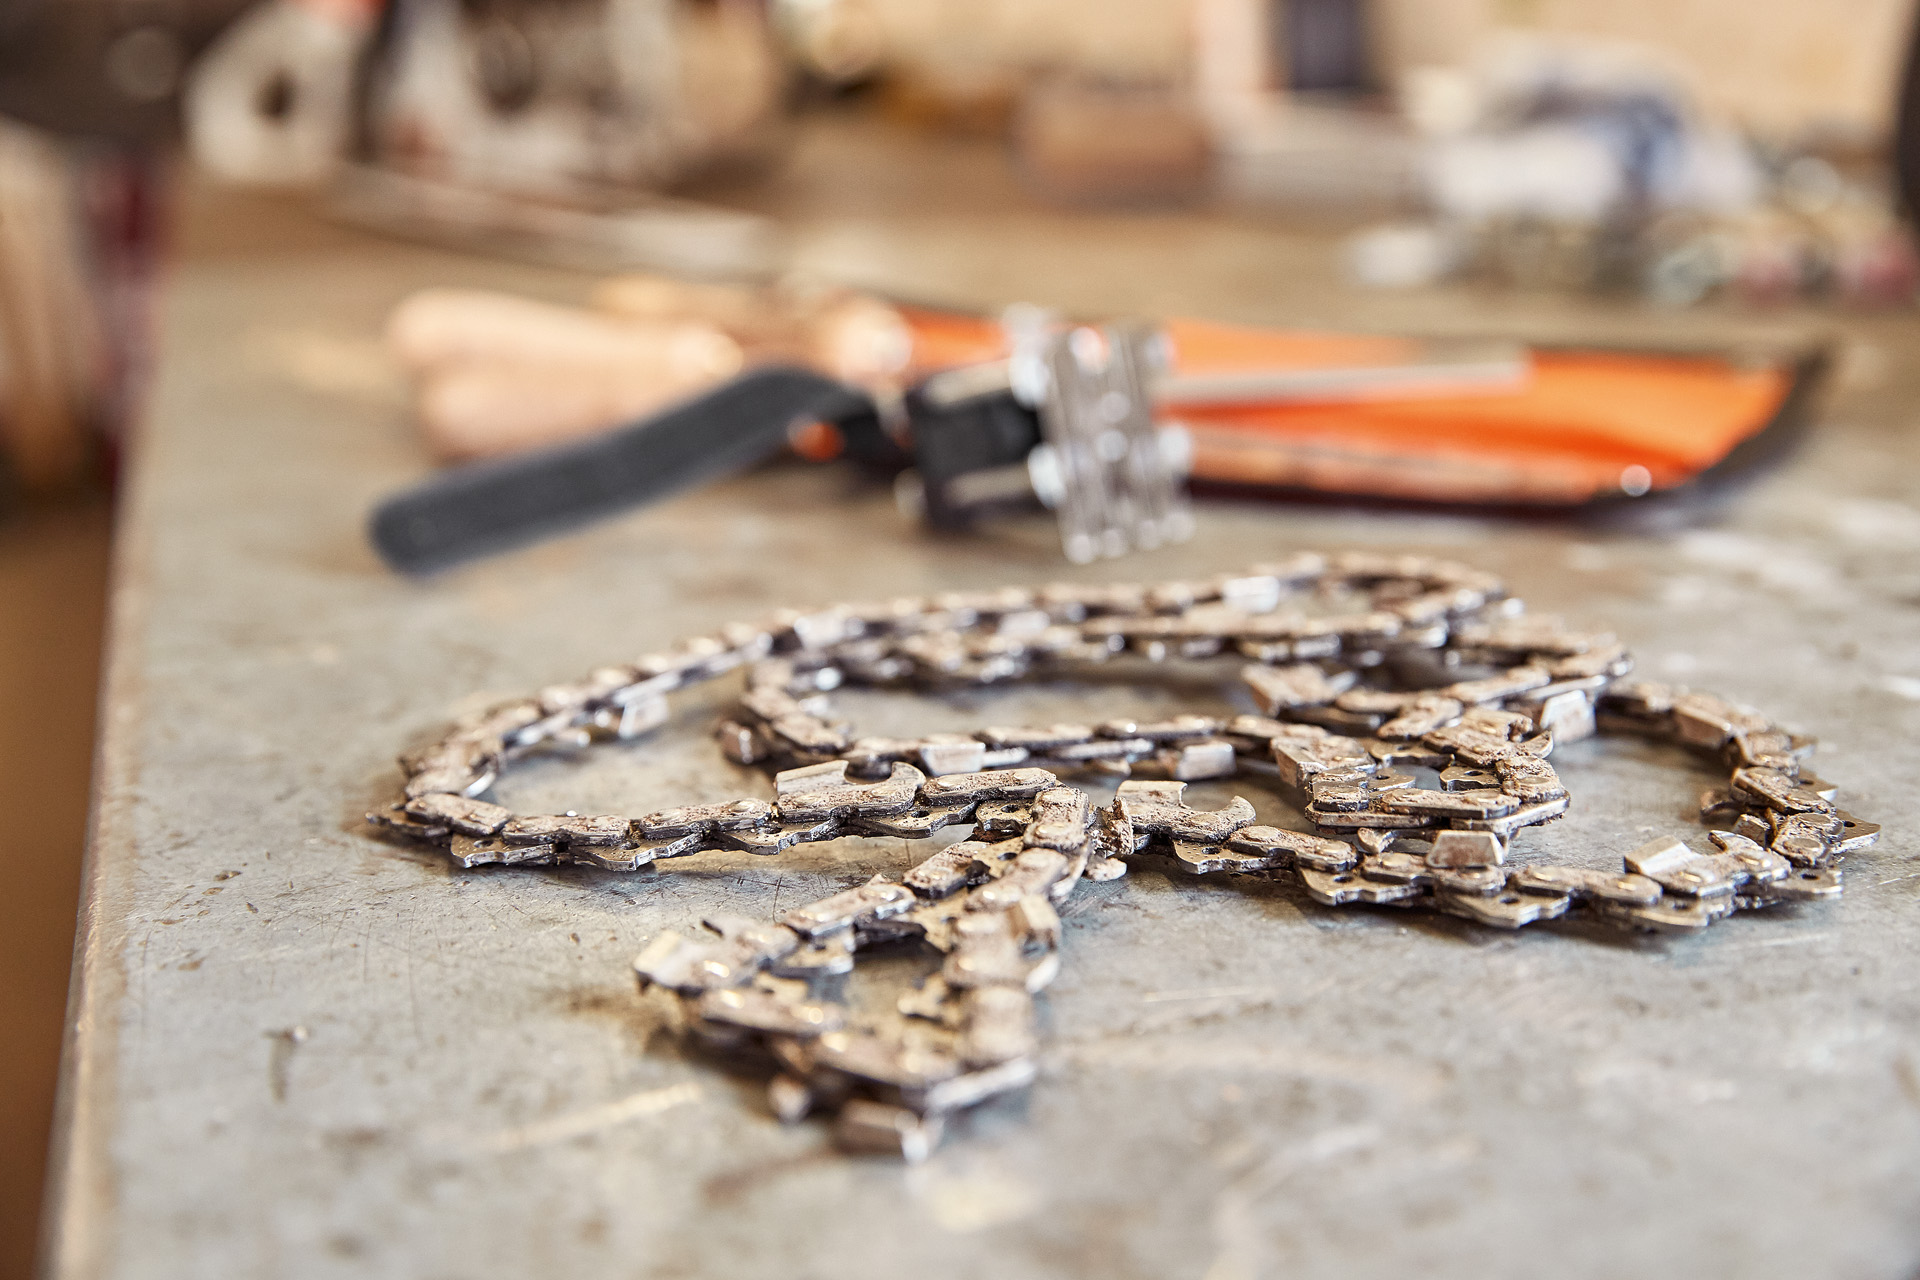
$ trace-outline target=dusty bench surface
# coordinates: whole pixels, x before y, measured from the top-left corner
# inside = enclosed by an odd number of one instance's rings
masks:
[[[278,203],[201,195],[189,209],[189,251],[166,287],[158,397],[125,500],[93,844],[49,1236],[60,1277],[728,1277],[732,1280],[1082,1277],[1820,1275],[1908,1280],[1920,1264],[1920,817],[1911,758],[1920,716],[1920,322],[1907,316],[1845,320],[1838,392],[1822,426],[1789,461],[1714,505],[1604,525],[1209,502],[1189,546],[1068,573],[1041,528],[935,540],[903,525],[886,493],[833,468],[776,467],[543,546],[419,583],[383,571],[361,536],[369,505],[427,470],[374,339],[387,308],[414,286],[463,282],[582,297],[586,278],[396,244],[313,222]],[[1816,766],[1885,837],[1849,862],[1840,903],[1730,919],[1699,938],[1638,938],[1567,925],[1506,935],[1423,913],[1320,909],[1293,887],[1147,868],[1075,896],[1035,1087],[970,1117],[923,1167],[840,1156],[818,1124],[778,1125],[753,1082],[687,1054],[637,997],[629,963],[648,937],[720,907],[759,915],[915,861],[902,840],[847,840],[776,859],[716,858],[653,873],[458,868],[369,834],[360,817],[395,791],[394,757],[463,712],[779,605],[1050,579],[1195,576],[1311,546],[1436,551],[1497,571],[1540,610],[1620,633],[1647,673],[1746,701],[1826,741]],[[880,285],[985,305],[1033,295],[1089,310],[1185,310],[1251,320],[1646,339],[1775,337],[1816,323],[1432,294],[1352,299],[1304,266],[1305,250],[1257,227],[1176,217],[1080,224],[1059,214],[884,210],[867,221],[799,208],[802,255]],[[501,785],[507,803],[628,810],[770,792],[768,781],[723,763],[706,734],[713,704],[690,701],[658,740],[527,767]],[[1687,822],[1710,773],[1672,749],[1609,739],[1562,750],[1575,814],[1526,838],[1598,864]],[[1033,722],[1212,704],[1208,689],[1036,686],[931,703],[865,694],[843,704],[863,728]],[[1251,780],[1201,791],[1279,812],[1285,803]]]

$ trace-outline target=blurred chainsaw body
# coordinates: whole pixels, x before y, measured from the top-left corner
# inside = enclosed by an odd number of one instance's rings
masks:
[[[1169,356],[1153,392],[1160,421],[1183,426],[1192,442],[1192,479],[1201,484],[1421,501],[1560,506],[1678,487],[1708,469],[1797,406],[1818,362],[1807,357],[1528,349],[1512,344],[1259,329],[1172,318],[1162,324]],[[749,367],[778,364],[805,366],[864,390],[885,407],[934,372],[1006,362],[1007,328],[995,318],[899,305],[850,291],[692,283],[651,276],[623,276],[604,282],[586,309],[466,291],[437,290],[414,296],[394,312],[390,346],[417,378],[421,426],[436,454],[449,459],[497,456],[601,432],[711,388]],[[833,456],[832,433],[799,438],[807,457]]]

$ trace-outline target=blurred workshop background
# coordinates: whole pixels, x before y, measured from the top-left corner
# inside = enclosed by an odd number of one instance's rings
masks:
[[[894,370],[900,312],[878,298],[913,287],[960,308],[1016,292],[1025,269],[1071,294],[1068,269],[1038,270],[1066,240],[1102,247],[1109,278],[1166,253],[1189,262],[1196,283],[1164,306],[1196,315],[1246,277],[1284,295],[1255,310],[1310,324],[1369,312],[1328,299],[1393,294],[1436,330],[1524,294],[1533,314],[1630,316],[1757,309],[1825,322],[1913,307],[1920,274],[1899,191],[1911,4],[1888,0],[388,0],[0,0],[0,805],[9,832],[0,937],[0,1278],[29,1274],[82,854],[115,488],[123,457],[139,448],[143,395],[159,344],[155,305],[172,269],[352,228],[582,272],[571,297],[423,293],[358,342],[306,330],[291,296],[284,325],[234,360],[272,359],[303,385],[389,410],[420,432],[422,461],[497,454],[608,428],[769,357],[804,359],[857,382]],[[969,280],[978,258],[928,259],[927,239],[893,235],[896,219],[996,218],[1013,231],[995,282]],[[1163,299],[1109,284],[1085,297]],[[1028,298],[1073,311],[1079,297]]]

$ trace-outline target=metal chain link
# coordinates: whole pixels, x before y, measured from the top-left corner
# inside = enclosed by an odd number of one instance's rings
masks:
[[[1834,787],[1804,770],[1815,742],[1713,695],[1626,679],[1633,661],[1613,636],[1580,633],[1526,611],[1493,576],[1443,559],[1310,553],[1204,581],[955,593],[774,614],[486,711],[403,761],[405,797],[368,821],[413,839],[443,844],[459,866],[579,863],[625,872],[712,850],[768,854],[849,834],[925,838],[949,826],[973,829],[898,879],[874,879],[768,921],[713,916],[699,935],[660,934],[635,961],[643,987],[670,993],[686,1031],[713,1048],[760,1050],[776,1064],[769,1101],[782,1120],[831,1111],[843,1145],[919,1158],[933,1148],[947,1116],[1032,1081],[1037,1070],[1034,998],[1060,970],[1061,906],[1082,883],[1120,878],[1133,858],[1162,856],[1190,873],[1237,872],[1295,879],[1316,903],[1421,906],[1507,930],[1577,912],[1645,931],[1693,933],[1734,912],[1839,896],[1841,856],[1873,842],[1880,829],[1836,807]],[[984,729],[906,739],[861,737],[832,717],[824,695],[843,684],[937,687],[1074,675],[1091,665],[1244,659],[1238,676],[1261,713]],[[716,734],[729,759],[774,771],[775,796],[625,815],[520,815],[480,797],[510,764],[538,750],[645,736],[668,720],[667,696],[744,667],[745,691]],[[1549,760],[1556,745],[1599,733],[1633,733],[1690,746],[1726,765],[1730,780],[1701,797],[1708,849],[1666,836],[1625,854],[1621,871],[1506,859],[1515,832],[1565,815],[1571,797]],[[865,948],[918,941],[945,955],[941,969],[900,1001],[897,1019],[861,1023],[826,993]],[[1184,802],[1187,782],[1238,775],[1270,776],[1301,803],[1313,833],[1260,824],[1246,799],[1209,812]],[[1114,801],[1098,807],[1063,774],[1119,781]],[[1436,772],[1439,787],[1418,786],[1414,768]]]

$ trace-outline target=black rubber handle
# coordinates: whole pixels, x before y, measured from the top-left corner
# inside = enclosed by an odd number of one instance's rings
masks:
[[[635,425],[587,440],[520,456],[456,468],[382,502],[370,519],[370,538],[383,559],[397,571],[423,573],[558,534],[689,487],[735,473],[775,455],[785,444],[790,424],[803,417],[835,419],[864,409],[867,398],[848,386],[801,368],[773,367],[753,370],[706,394]]]

